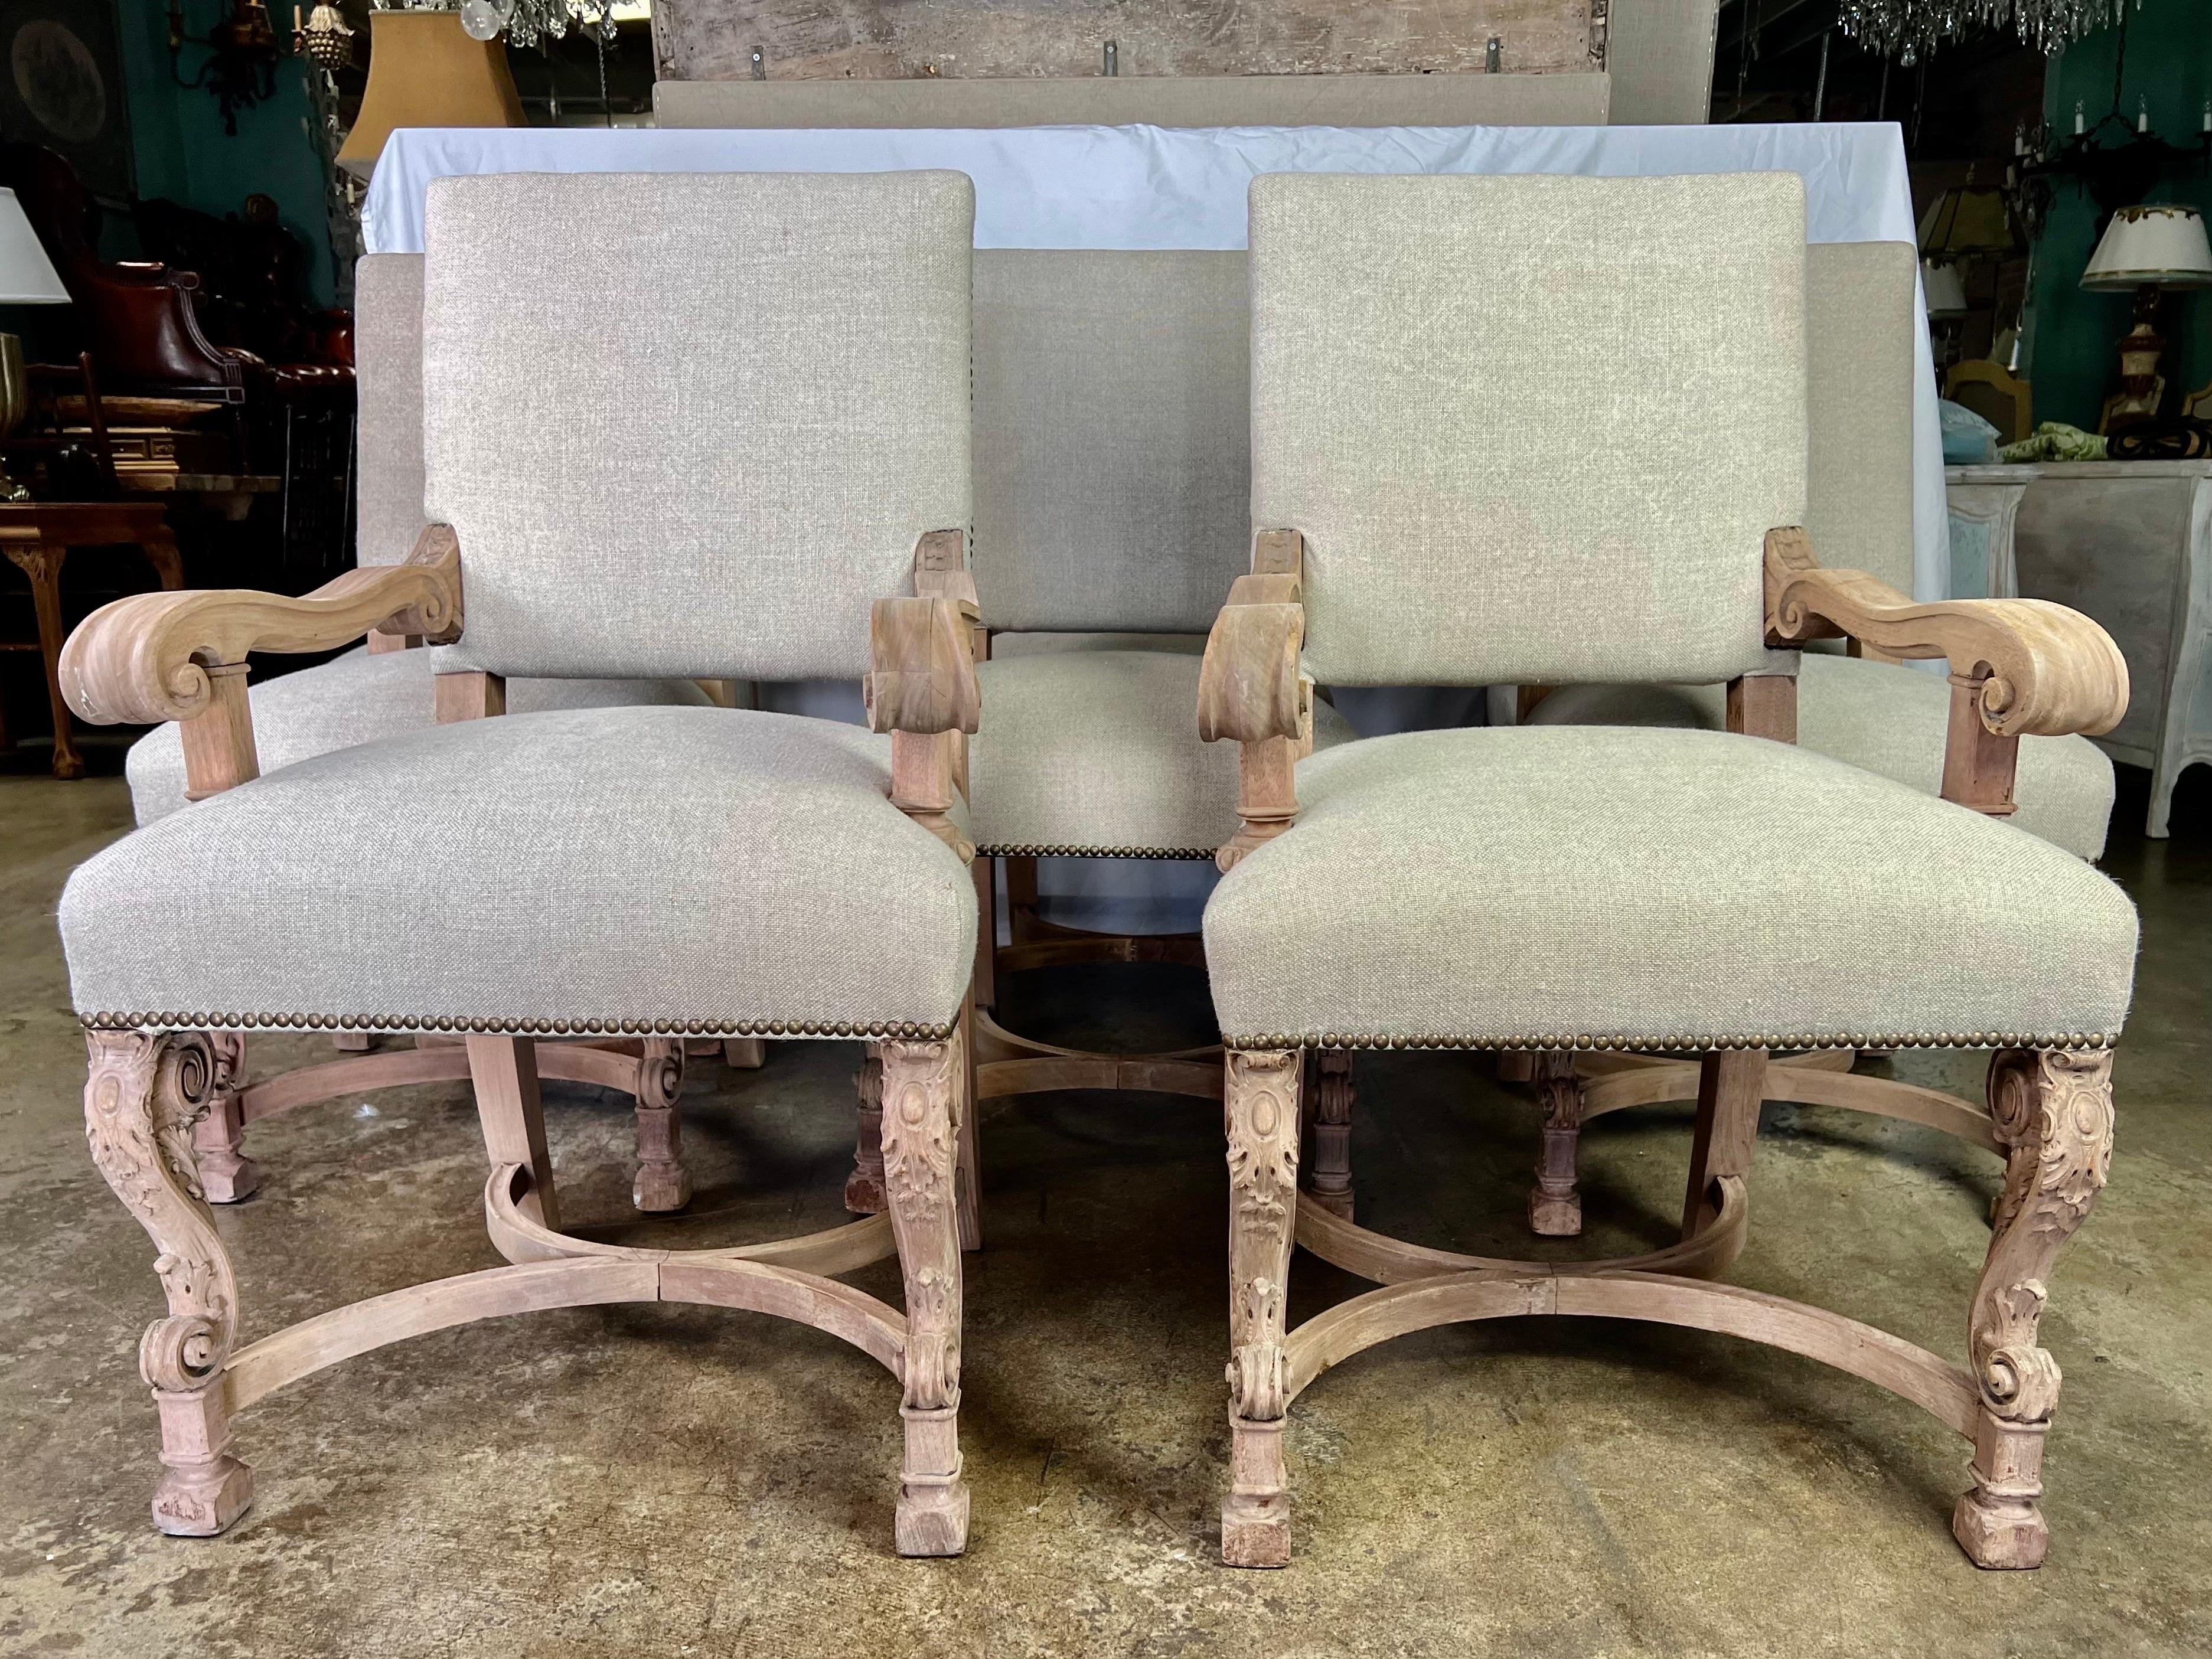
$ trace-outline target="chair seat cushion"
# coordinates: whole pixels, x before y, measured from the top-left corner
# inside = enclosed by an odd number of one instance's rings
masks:
[[[341,748],[432,726],[434,652],[419,649],[371,653],[363,649],[251,686],[249,695],[260,768],[264,773]],[[515,679],[507,684],[509,713],[635,705],[709,706],[710,701],[696,683],[686,680],[577,680]],[[125,760],[136,822],[143,826],[188,804],[179,727],[173,722],[156,728],[133,745]]]
[[[1426,732],[1362,741],[1313,757],[1299,767],[1300,822],[1242,860],[1218,887],[1205,913],[1206,948],[1221,1030],[1243,1047],[1327,1036],[1428,1046],[1626,1042],[1634,1046],[1903,1047],[1934,1042],[2047,1046],[2106,1040],[2118,1031],[2130,999],[2137,925],[2118,886],[2075,856],[2005,823],[1836,760],[1761,738],[1691,731],[1557,726]]]
[[[969,748],[972,838],[981,854],[1208,858],[1237,831],[1237,744],[1199,740],[1196,708],[1201,656],[1179,651],[1058,649],[1039,653],[1001,656],[978,665],[983,716]],[[1314,721],[1316,750],[1350,741],[1356,734],[1334,707],[1316,700]]]
[[[889,740],[832,721],[712,708],[641,707],[516,714],[428,728],[299,762],[141,828],[77,868],[60,901],[61,928],[79,1013],[134,1024],[283,1026],[339,1017],[378,1030],[489,1020],[500,1030],[561,1020],[580,1030],[632,1020],[697,1021],[714,1034],[831,1034],[945,1025],[957,1016],[971,970],[976,905],[967,867],[945,844],[889,804]]]
[[[1945,678],[1896,665],[1808,652],[1801,661],[1798,701],[1799,745],[1932,793],[1940,792],[1950,693]],[[2012,824],[2092,860],[2103,852],[2114,799],[2114,774],[2110,758],[2087,738],[2029,736],[2019,744]],[[1527,717],[1531,725],[1655,726],[1725,731],[1725,689],[1718,685],[1577,684],[1561,688],[1542,699]]]

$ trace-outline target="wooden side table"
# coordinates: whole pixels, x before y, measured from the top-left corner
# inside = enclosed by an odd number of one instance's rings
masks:
[[[1953,598],[2017,597],[2018,588],[2014,548],[2017,516],[2028,486],[2044,475],[2042,465],[1988,464],[1945,467],[1950,545],[1951,594]]]
[[[25,572],[31,584],[38,629],[37,641],[0,641],[0,649],[37,649],[42,657],[54,723],[53,775],[69,780],[82,775],[84,763],[73,739],[70,713],[61,690],[58,661],[66,636],[60,601],[60,577],[69,551],[75,548],[131,544],[141,548],[158,574],[163,590],[182,587],[180,558],[161,502],[45,502],[0,503],[0,552]],[[6,741],[4,713],[0,713],[0,742]]]
[[[2019,510],[2014,547],[2019,593],[2066,604],[2089,615],[2110,632],[2127,660],[2131,683],[2130,707],[2119,726],[2097,741],[2115,761],[2148,768],[2153,775],[2145,834],[2154,838],[2166,836],[2174,781],[2190,764],[2212,763],[2212,461],[2055,462],[2042,465]]]

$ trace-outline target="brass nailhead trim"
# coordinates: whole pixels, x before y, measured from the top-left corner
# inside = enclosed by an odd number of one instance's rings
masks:
[[[1741,1049],[1792,1050],[1942,1048],[2106,1049],[2117,1045],[2118,1033],[1998,1034],[1971,1033],[1769,1035],[1736,1036],[1541,1035],[1486,1037],[1456,1035],[1352,1034],[1314,1031],[1301,1034],[1275,1033],[1223,1036],[1224,1048],[1245,1051],[1295,1048],[1523,1051],[1574,1050],[1699,1053]]]
[[[1088,857],[1165,860],[1212,860],[1218,848],[1173,848],[1126,847],[1105,848],[1063,844],[1022,844],[977,847],[977,857]]]
[[[748,1036],[859,1038],[871,1040],[946,1041],[956,1033],[957,1023],[748,1020],[733,1022],[587,1018],[555,1019],[507,1019],[446,1016],[343,1015],[132,1011],[80,1013],[80,1025],[89,1030],[322,1030],[404,1034],[429,1031],[538,1036],[623,1034],[690,1035],[719,1038]]]

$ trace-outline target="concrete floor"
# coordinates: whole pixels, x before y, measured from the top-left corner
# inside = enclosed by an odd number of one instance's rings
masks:
[[[137,1333],[160,1308],[147,1243],[89,1166],[78,1115],[82,1057],[51,919],[64,873],[127,822],[118,780],[54,785],[18,772],[0,782],[0,1652],[104,1655],[669,1655],[1640,1654],[2166,1655],[2212,1649],[2212,1188],[2206,1039],[2212,836],[2141,842],[2139,775],[2109,863],[2145,907],[2146,955],[2118,1076],[2120,1138],[2112,1186],[2056,1276],[2045,1333],[2068,1378],[2047,1463],[2052,1562],[2038,1574],[1978,1573],[1948,1535],[1967,1448],[1915,1410],[1859,1380],[1718,1336],[1599,1322],[1518,1321],[1404,1338],[1335,1370],[1296,1403],[1289,1439],[1298,1559],[1287,1573],[1231,1573],[1213,1562],[1224,1461],[1224,1177],[1217,1112],[1197,1101],[1074,1094],[996,1103],[983,1120],[986,1253],[969,1259],[963,1428],[975,1522],[964,1560],[909,1564],[890,1553],[896,1390],[873,1363],[819,1334],[757,1316],[665,1305],[567,1311],[433,1335],[331,1369],[242,1414],[237,1449],[257,1467],[256,1505],[222,1540],[165,1540],[148,1528],[155,1425],[134,1366]],[[494,1263],[477,1213],[482,1149],[462,1087],[399,1090],[255,1126],[262,1194],[218,1217],[240,1265],[247,1334],[398,1285]],[[1827,1110],[1768,1107],[1740,1283],[1820,1302],[1955,1353],[1996,1163],[1930,1132]],[[641,1224],[628,1212],[628,1115],[596,1091],[548,1087],[564,1209],[619,1238],[691,1244],[792,1234],[836,1221],[850,1134],[847,1045],[785,1045],[749,1075],[700,1062],[687,1089],[687,1142],[700,1193],[683,1222]],[[1518,1222],[1534,1142],[1532,1110],[1472,1055],[1363,1056],[1356,1153],[1363,1220],[1407,1237],[1498,1254],[1534,1254]],[[1678,1211],[1687,1110],[1662,1107],[1607,1120],[1587,1136],[1589,1253],[1662,1243]],[[1157,1042],[1203,1025],[1198,976],[1142,968],[1031,975],[1009,1021],[1075,1041]],[[1294,1318],[1356,1291],[1356,1281],[1302,1256],[1293,1272]],[[1973,1066],[1921,1057],[1899,1070],[1971,1091]],[[255,1040],[255,1073],[319,1054],[308,1042]],[[2212,789],[2177,804],[2177,823],[2212,822]],[[896,1296],[884,1263],[858,1278]]]

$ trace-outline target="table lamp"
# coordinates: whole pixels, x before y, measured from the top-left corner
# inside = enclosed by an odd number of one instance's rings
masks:
[[[12,189],[0,188],[0,305],[67,303],[70,298]],[[21,338],[13,333],[0,333],[0,445],[12,435],[27,414],[29,393]],[[28,499],[29,490],[9,477],[0,456],[0,501],[20,501]]]
[[[1923,285],[1926,314],[1930,320],[1949,319],[1967,314],[1969,307],[1961,276],[1955,264],[1929,260],[1923,264]]]
[[[338,164],[358,178],[367,179],[392,131],[399,127],[521,127],[526,120],[503,46],[496,39],[483,42],[469,37],[456,10],[373,10],[368,77],[358,117],[336,158]]]
[[[2080,286],[2088,291],[2136,291],[2133,328],[2119,343],[2122,392],[2107,402],[2105,423],[2107,427],[2156,415],[2163,383],[2157,372],[2160,355],[2166,343],[2154,326],[2160,289],[2212,287],[2212,252],[2202,216],[2194,206],[2145,204],[2117,210],[2085,270]]]

